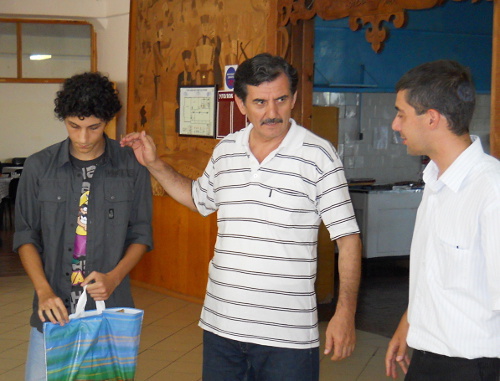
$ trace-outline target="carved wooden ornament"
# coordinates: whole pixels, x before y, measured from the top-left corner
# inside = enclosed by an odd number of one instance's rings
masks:
[[[365,25],[370,24],[366,31],[366,40],[371,43],[372,48],[375,52],[379,52],[382,48],[384,42],[388,36],[387,28],[383,24],[383,22],[392,22],[396,28],[400,28],[404,26],[406,19],[406,14],[405,10],[416,10],[427,9],[442,4],[446,0],[278,0],[278,10],[280,16],[278,20],[278,27],[284,27],[290,22],[295,25],[298,20],[308,20],[316,15],[325,20],[332,20],[347,17],[349,17],[349,28],[354,31],[361,29]],[[481,0],[470,0],[474,3]]]

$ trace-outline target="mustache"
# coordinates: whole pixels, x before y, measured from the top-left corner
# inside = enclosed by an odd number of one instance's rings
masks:
[[[269,124],[282,123],[283,123],[283,119],[279,118],[266,118],[268,119],[264,119],[261,123],[261,125]]]

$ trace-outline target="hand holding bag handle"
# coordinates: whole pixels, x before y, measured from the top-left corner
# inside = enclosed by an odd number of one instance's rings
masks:
[[[75,311],[75,313],[70,315],[69,318],[72,319],[81,317],[84,314],[87,301],[87,294],[86,290],[87,286],[83,286],[83,291],[78,300],[77,305]],[[102,313],[105,308],[105,302],[103,301],[96,301],[96,309],[98,313],[99,314],[103,314]]]
[[[44,322],[44,332],[48,381],[82,381],[86,380],[101,381],[130,381],[134,379],[135,374],[142,322],[144,311],[133,308],[119,307],[105,309],[105,302],[96,300],[96,310],[84,311],[88,295],[85,288],[78,301],[75,314],[70,315],[70,322],[63,326],[48,322]]]

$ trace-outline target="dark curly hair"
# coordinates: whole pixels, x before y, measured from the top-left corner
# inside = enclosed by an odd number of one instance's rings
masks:
[[[88,117],[93,116],[106,122],[106,123],[113,119],[114,117],[122,107],[117,92],[114,87],[112,82],[105,76],[97,72],[88,72],[75,75],[65,80],[60,91],[57,92],[57,96],[54,101],[55,105],[54,111],[58,119],[62,121],[68,117]]]
[[[263,83],[274,81],[277,77],[283,73],[287,76],[290,86],[290,91],[292,95],[297,91],[298,79],[298,74],[296,69],[280,56],[273,56],[268,53],[262,53],[248,59],[238,66],[235,74],[234,91],[237,96],[245,103],[247,95],[247,85],[258,86]]]

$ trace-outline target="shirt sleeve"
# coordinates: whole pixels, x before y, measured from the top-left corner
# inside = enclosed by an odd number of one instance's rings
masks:
[[[214,178],[215,173],[214,160],[213,156],[212,156],[206,167],[206,168],[202,176],[200,176],[197,180],[193,181],[192,188],[192,195],[194,203],[198,210],[201,215],[206,216],[216,211],[217,207],[215,199],[214,188]]]
[[[500,269],[500,233],[500,201],[498,198],[497,200],[489,204],[482,215],[480,224],[481,228],[481,240],[483,244],[483,248],[485,257],[488,287],[488,291],[491,296],[492,309],[500,312],[500,283],[499,279]]]
[[[126,241],[126,246],[134,243],[146,245],[149,251],[153,249],[152,226],[152,196],[151,181],[149,173],[146,168],[138,164],[137,165],[137,174],[134,187],[134,197],[132,211],[130,218]]]
[[[19,247],[25,244],[34,244],[39,253],[43,252],[43,246],[41,236],[41,212],[38,201],[38,174],[42,168],[37,168],[37,161],[30,157],[25,162],[22,175],[18,186],[16,199],[15,214],[15,230],[13,242],[13,251],[18,252]]]
[[[359,233],[359,229],[356,220],[348,189],[348,187],[342,164],[337,156],[332,154],[335,159],[325,167],[324,173],[319,178],[317,184],[317,209],[323,222],[329,231],[331,240],[334,240],[349,235]]]

